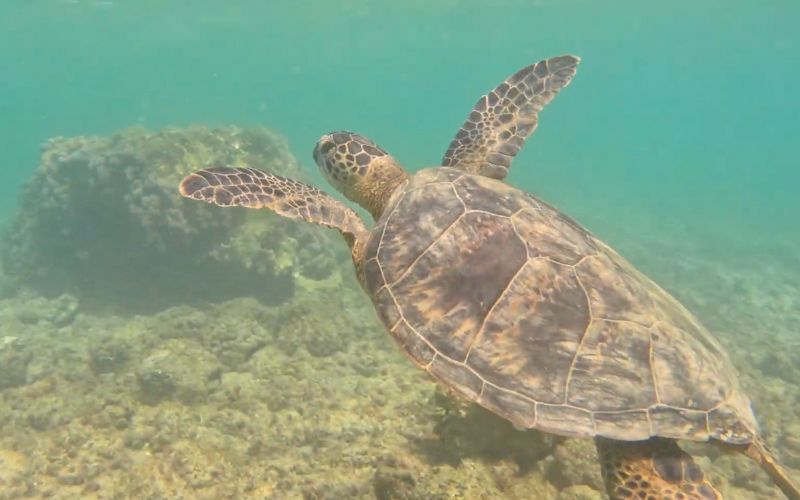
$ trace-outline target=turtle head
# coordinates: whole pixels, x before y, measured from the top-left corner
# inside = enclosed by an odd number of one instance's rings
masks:
[[[376,220],[380,217],[391,194],[407,179],[408,175],[392,156],[372,141],[358,134],[344,131],[328,133],[321,137],[315,146],[313,153],[314,160],[329,183],[349,199],[369,211]]]

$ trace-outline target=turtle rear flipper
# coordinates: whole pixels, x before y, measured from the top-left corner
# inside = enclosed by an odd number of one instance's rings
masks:
[[[224,207],[238,206],[257,209],[264,208],[272,210],[282,216],[294,219],[299,219],[339,230],[351,246],[356,239],[367,231],[360,217],[350,208],[317,188],[294,180],[271,174],[252,168],[210,167],[188,175],[180,182],[179,189],[182,196]]]
[[[445,153],[442,165],[463,169],[468,172],[498,179],[506,178],[512,161],[524,145],[526,138],[534,132],[538,123],[538,113],[554,98],[558,91],[567,86],[575,74],[580,58],[569,54],[544,60],[519,70],[490,92],[480,98]]]
[[[789,500],[800,500],[800,489],[789,477],[786,470],[779,464],[776,458],[761,439],[757,439],[747,445],[732,445],[721,443],[724,448],[741,452],[757,463],[769,476]]]
[[[694,462],[691,456],[682,450],[674,440],[662,438],[652,438],[646,441],[632,442],[618,441],[601,438],[596,438],[596,444],[608,495],[612,500],[633,498],[656,498],[666,500],[722,500],[721,494],[706,480],[702,471]]]

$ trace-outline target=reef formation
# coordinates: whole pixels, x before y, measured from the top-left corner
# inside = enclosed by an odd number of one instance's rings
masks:
[[[303,225],[289,224],[269,213],[240,210],[222,211],[181,199],[175,188],[185,173],[210,165],[256,166],[276,174],[301,175],[296,158],[291,154],[284,138],[264,128],[243,129],[235,127],[208,128],[199,126],[153,132],[135,127],[107,137],[52,138],[43,145],[40,164],[23,190],[18,211],[2,249],[2,259],[11,277],[50,296],[68,293],[80,298],[83,303],[145,311],[188,302],[222,300],[238,296],[254,296],[265,302],[279,303],[292,293],[296,274],[319,279],[329,275],[334,264],[333,235]]]

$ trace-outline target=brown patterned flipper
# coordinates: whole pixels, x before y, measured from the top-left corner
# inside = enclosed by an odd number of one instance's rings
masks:
[[[226,207],[238,206],[257,209],[262,208],[270,209],[282,216],[306,221],[337,229],[347,238],[350,243],[367,230],[361,219],[353,210],[319,189],[294,180],[270,174],[251,168],[211,167],[190,174],[181,181],[179,189],[182,196]]]
[[[800,488],[790,477],[787,471],[778,463],[777,459],[761,439],[757,439],[743,448],[735,445],[721,445],[725,448],[742,452],[757,463],[768,475],[789,500],[800,500]]]
[[[680,449],[675,441],[663,438],[652,438],[646,441],[632,442],[615,441],[596,437],[596,444],[601,464],[605,484],[609,498],[613,500],[643,498],[665,500],[722,500],[721,494],[706,480],[702,471],[689,454]]]
[[[468,172],[498,179],[506,177],[513,159],[523,146],[526,138],[532,134],[538,124],[538,114],[546,104],[550,102],[559,90],[567,86],[575,74],[580,58],[570,55],[564,55],[545,60],[521,69],[493,90],[479,99],[466,121],[453,140],[444,156],[442,165],[459,168]]]

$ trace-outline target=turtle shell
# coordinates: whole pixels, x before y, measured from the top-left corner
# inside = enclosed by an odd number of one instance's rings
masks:
[[[519,426],[570,436],[600,436],[621,440],[639,440],[654,436],[696,440],[717,439],[732,443],[751,442],[758,429],[748,400],[739,387],[733,367],[719,344],[682,305],[573,220],[531,195],[499,181],[450,168],[423,169],[393,195],[365,245],[363,280],[383,323],[408,356],[442,384]]]

